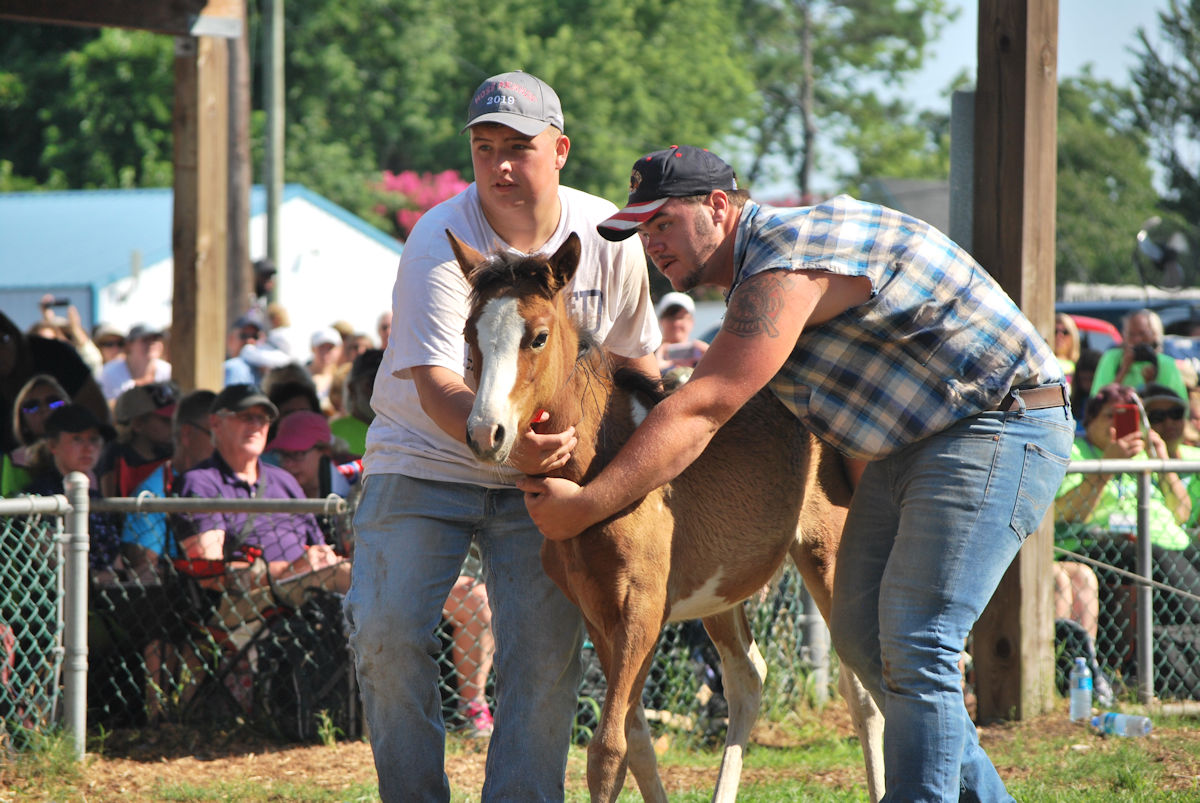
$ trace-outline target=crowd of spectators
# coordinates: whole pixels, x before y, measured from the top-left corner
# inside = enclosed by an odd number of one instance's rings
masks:
[[[1121,343],[1101,353],[1080,348],[1080,333],[1070,315],[1057,315],[1053,345],[1070,383],[1077,428],[1072,460],[1196,460],[1200,455],[1200,431],[1196,425],[1200,407],[1200,381],[1194,360],[1169,354],[1170,341],[1156,312],[1146,309],[1133,312],[1123,321]],[[1137,572],[1138,474],[1115,472],[1068,473],[1059,491],[1055,508],[1057,545],[1073,554],[1059,557],[1055,565],[1056,614],[1061,625],[1076,627],[1098,680],[1097,691],[1102,704],[1110,698],[1109,679],[1128,680],[1136,676],[1133,583],[1108,567]],[[1200,593],[1200,474],[1190,471],[1151,473],[1147,508],[1153,579],[1186,593],[1157,592],[1153,616],[1155,649],[1200,657],[1200,607],[1186,596]],[[1159,694],[1196,697],[1200,684],[1160,661],[1156,667]]]
[[[0,496],[63,493],[63,477],[76,470],[89,476],[92,497],[184,497],[222,499],[298,499],[337,496],[353,500],[359,484],[367,429],[372,419],[371,394],[391,324],[391,312],[380,314],[375,333],[365,333],[340,320],[305,334],[291,325],[286,309],[277,304],[255,305],[234,321],[226,339],[222,387],[182,391],[172,380],[169,330],[141,323],[126,330],[100,323],[88,337],[73,306],[60,318],[56,299],[45,298],[38,323],[23,332],[0,311]],[[339,596],[348,589],[353,548],[349,516],[315,516],[299,513],[198,513],[186,515],[92,513],[90,525],[91,584],[99,589],[124,583],[157,584],[176,566],[219,561],[223,571],[196,581],[222,596],[212,622],[251,631],[274,606],[300,607],[313,586]],[[478,578],[463,575],[447,602],[445,612],[459,692],[467,703],[483,706],[492,648],[486,590]],[[147,677],[163,671],[169,651],[158,639],[142,645]],[[8,616],[0,593],[0,623]]]

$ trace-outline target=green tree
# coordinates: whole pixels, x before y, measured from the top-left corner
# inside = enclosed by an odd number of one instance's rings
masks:
[[[0,157],[7,165],[5,187],[28,188],[31,182],[36,186],[51,186],[51,170],[42,161],[45,142],[43,116],[68,93],[68,74],[64,65],[66,56],[100,35],[98,31],[64,26],[25,24],[8,21],[0,27]],[[61,174],[57,180],[60,188],[68,186]]]
[[[2,48],[15,67],[2,75],[4,117],[0,137],[5,143],[3,154],[14,164],[14,172],[55,187],[113,187],[170,186],[172,171],[173,39],[165,36],[106,28],[82,38],[71,28],[56,36],[51,26],[8,26]],[[47,46],[45,52],[35,52],[40,43]]]
[[[736,0],[645,0],[516,2],[512,0],[291,0],[285,6],[286,180],[302,183],[356,212],[370,210],[380,170],[425,172],[452,169],[470,177],[469,153],[460,131],[471,91],[488,75],[521,67],[554,84],[562,99],[573,150],[562,177],[566,183],[618,200],[625,195],[629,166],[642,152],[677,142],[708,144],[729,133],[754,102],[753,83],[731,35]],[[172,37],[123,31],[15,24],[0,27],[0,158],[12,164],[4,183],[17,187],[22,178],[63,187],[169,185],[171,181]],[[261,165],[262,138],[260,18],[256,3],[250,3],[249,37],[255,93],[252,158]]]
[[[950,164],[950,119],[948,114],[926,110],[911,116],[903,100],[882,104],[873,98],[866,102],[877,107],[872,113],[860,116],[865,123],[861,129],[851,132],[841,144],[853,157],[855,168],[839,175],[844,191],[854,194],[860,192],[864,182],[880,177],[897,177],[948,180]]]
[[[1056,278],[1059,284],[1068,281],[1100,283],[1141,283],[1131,257],[1137,232],[1145,220],[1157,212],[1159,198],[1153,186],[1148,140],[1134,111],[1135,105],[1131,92],[1095,78],[1087,69],[1081,77],[1065,79],[1059,86],[1058,117]]]
[[[895,124],[902,108],[879,99],[880,90],[899,85],[905,76],[921,67],[927,49],[945,23],[955,18],[943,0],[743,0],[739,34],[749,55],[761,105],[747,119],[746,137],[752,142],[751,161],[744,177],[751,183],[766,176],[771,158],[780,156],[789,165],[796,190],[802,198],[812,193],[811,176],[824,162],[820,142],[841,142]],[[915,127],[906,129],[914,146],[926,136]],[[883,137],[871,136],[876,147],[884,145]],[[895,151],[881,157],[895,160]]]
[[[629,165],[643,152],[678,142],[709,144],[733,129],[735,118],[749,112],[754,86],[729,34],[733,19],[733,0],[622,0],[611,2],[515,2],[511,0],[344,0],[336,5],[319,0],[294,0],[287,5],[287,111],[289,122],[306,121],[294,135],[309,139],[333,137],[352,152],[371,155],[372,167],[394,172],[456,170],[470,177],[469,153],[460,131],[471,91],[490,74],[522,68],[547,80],[560,94],[573,149],[563,175],[565,183],[618,200],[625,194]],[[288,161],[288,176],[317,188],[325,186],[330,165]]]
[[[1152,45],[1144,29],[1137,30],[1139,63],[1132,76],[1138,95],[1138,111],[1140,123],[1149,133],[1154,156],[1163,169],[1167,193],[1164,202],[1165,207],[1181,214],[1190,221],[1200,221],[1200,161],[1194,144],[1200,139],[1200,1],[1185,2],[1170,0],[1165,10],[1158,14],[1160,44]]]

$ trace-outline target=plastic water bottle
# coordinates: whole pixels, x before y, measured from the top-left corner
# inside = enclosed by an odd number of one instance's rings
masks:
[[[1092,710],[1093,684],[1093,677],[1085,658],[1077,656],[1069,676],[1069,717],[1071,722],[1086,722],[1091,716]]]
[[[1139,737],[1148,735],[1152,729],[1152,722],[1148,717],[1112,712],[1108,712],[1099,716],[1093,717],[1091,721],[1091,725],[1107,735],[1113,735],[1129,737]]]

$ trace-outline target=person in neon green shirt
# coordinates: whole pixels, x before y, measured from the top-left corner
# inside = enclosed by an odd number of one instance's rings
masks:
[[[1098,364],[1094,376],[1091,395],[1095,396],[1099,389],[1110,383],[1115,382],[1131,388],[1138,388],[1150,383],[1156,383],[1170,388],[1183,399],[1187,396],[1186,386],[1175,360],[1162,352],[1164,332],[1161,320],[1156,313],[1147,308],[1130,313],[1123,325],[1123,345],[1105,351]]]
[[[1136,474],[1068,472],[1056,497],[1056,545],[1131,572],[1136,570],[1137,509],[1138,479]],[[1148,505],[1153,579],[1189,592],[1200,587],[1200,552],[1184,525],[1192,516],[1192,501],[1183,479],[1173,471],[1152,475]],[[1142,427],[1118,439],[1113,422],[1114,410],[1117,404],[1137,404],[1138,396],[1131,388],[1112,383],[1102,386],[1086,407],[1083,436],[1075,440],[1071,461],[1105,459],[1166,459],[1168,446],[1155,430]],[[1155,617],[1157,624],[1200,623],[1200,604],[1174,594],[1169,605],[1156,605]],[[1115,587],[1127,582],[1100,568],[1100,606],[1106,613],[1100,619],[1124,623],[1121,631],[1130,624],[1115,596]]]
[[[1137,476],[1133,474],[1092,474],[1068,473],[1057,494],[1056,515],[1061,523],[1071,525],[1076,532],[1080,526],[1120,533],[1130,532],[1137,520]],[[1160,435],[1152,429],[1144,432],[1141,428],[1120,438],[1116,437],[1113,419],[1115,405],[1137,403],[1137,395],[1132,389],[1112,383],[1100,388],[1087,407],[1084,422],[1084,436],[1075,439],[1071,460],[1118,459],[1146,460],[1148,447],[1156,457],[1167,457],[1167,447]],[[1149,503],[1151,542],[1164,549],[1176,551],[1186,548],[1191,540],[1182,527],[1191,518],[1192,506],[1186,485],[1176,473],[1168,472],[1155,476],[1151,486]],[[1060,547],[1078,546],[1078,538],[1060,538]]]
[[[1200,448],[1184,443],[1185,426],[1188,416],[1188,403],[1170,388],[1152,383],[1143,390],[1143,401],[1150,426],[1163,440],[1169,457],[1173,459],[1200,461]],[[1189,531],[1195,530],[1200,521],[1200,473],[1185,473],[1180,475],[1187,486],[1191,503],[1191,514],[1185,525]]]
[[[367,429],[374,416],[374,411],[371,406],[371,399],[376,375],[384,352],[379,349],[368,349],[355,357],[351,370],[346,380],[346,415],[333,419],[330,423],[332,434],[347,444],[348,452],[355,457],[361,457],[365,453]]]

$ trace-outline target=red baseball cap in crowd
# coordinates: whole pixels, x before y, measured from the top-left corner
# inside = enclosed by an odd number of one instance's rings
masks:
[[[266,447],[268,451],[300,452],[309,450],[320,444],[329,444],[332,440],[331,430],[327,419],[323,414],[306,410],[298,410],[288,414],[279,420],[276,436]]]

